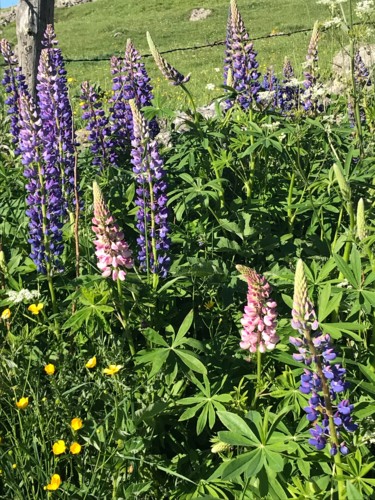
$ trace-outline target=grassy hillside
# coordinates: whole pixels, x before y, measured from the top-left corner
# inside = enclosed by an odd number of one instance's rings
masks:
[[[77,6],[73,8],[56,10],[56,31],[65,57],[69,59],[86,58],[109,58],[114,54],[121,54],[128,37],[132,38],[137,48],[145,55],[149,52],[145,36],[146,30],[150,31],[160,50],[165,50],[211,43],[225,38],[228,0],[202,0],[197,3],[186,0],[97,0],[92,3]],[[281,32],[285,33],[312,26],[315,20],[329,19],[328,9],[312,0],[238,0],[239,7],[250,35],[255,38]],[[223,46],[192,51],[176,52],[168,55],[168,60],[184,73],[192,72],[190,87],[200,105],[218,92],[206,89],[207,83],[222,84],[222,74]],[[285,54],[294,62],[297,72],[301,70],[309,40],[309,32],[285,37],[276,37],[255,41],[261,71],[271,64],[280,72]],[[100,83],[103,88],[109,90],[111,79],[108,62],[75,63],[68,63],[68,74],[75,79],[72,90],[77,97],[79,82],[86,79]],[[320,43],[320,58],[326,75],[329,71],[333,54],[339,49],[341,41],[326,32]],[[147,57],[146,64],[150,74],[153,78],[156,94],[162,99],[172,93],[174,99],[183,99],[177,89],[173,89],[163,82],[151,59]],[[204,21],[189,22],[190,11],[196,7],[212,8],[212,15]],[[14,24],[4,29],[4,36],[15,41]]]

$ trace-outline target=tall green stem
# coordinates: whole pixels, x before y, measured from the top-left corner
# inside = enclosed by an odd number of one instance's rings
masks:
[[[294,219],[292,212],[292,206],[293,194],[295,179],[295,175],[294,171],[293,171],[291,176],[288,193],[287,205],[288,223],[289,227],[289,231],[291,231],[293,227]]]

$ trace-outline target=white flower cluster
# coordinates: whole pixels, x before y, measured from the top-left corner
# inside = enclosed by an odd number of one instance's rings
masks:
[[[280,124],[280,122],[278,121],[276,121],[272,123],[263,123],[261,126],[262,129],[269,130],[270,132],[274,132],[275,131],[279,128]]]
[[[18,292],[13,290],[7,291],[7,294],[9,299],[13,304],[17,304],[23,302],[24,300],[28,302],[30,302],[40,297],[40,294],[38,290],[34,290],[22,289]]]
[[[359,18],[363,18],[374,13],[374,7],[375,9],[374,0],[362,0],[357,3],[355,10],[356,14]]]
[[[332,19],[327,21],[323,23],[324,28],[328,29],[332,27],[337,27],[341,25],[342,19],[339,17],[337,16],[333,18]]]
[[[332,8],[333,8],[343,3],[345,3],[348,1],[346,0],[318,0],[316,4],[327,5]]]

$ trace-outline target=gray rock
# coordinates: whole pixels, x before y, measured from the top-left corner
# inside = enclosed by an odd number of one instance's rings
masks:
[[[55,7],[58,8],[63,8],[70,7],[86,3],[89,3],[93,1],[94,0],[55,0]]]
[[[349,45],[336,54],[333,59],[332,68],[333,73],[337,79],[337,77],[348,77],[350,74],[350,64]],[[362,59],[365,65],[370,69],[375,65],[375,44],[368,44],[359,47],[359,52]]]
[[[198,21],[203,20],[210,16],[212,14],[212,10],[208,9],[200,8],[196,8],[198,9],[193,9],[191,12],[189,20],[192,21]]]

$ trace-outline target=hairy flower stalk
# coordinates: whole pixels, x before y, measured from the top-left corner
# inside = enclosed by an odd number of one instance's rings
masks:
[[[372,83],[369,70],[360,55],[359,51],[357,51],[354,57],[354,80],[356,96],[359,109],[359,116],[361,125],[366,124],[366,95],[365,91],[366,87],[371,87]],[[350,126],[354,129],[356,125],[355,108],[355,101],[354,96],[350,96],[348,102],[348,113]]]
[[[310,431],[311,437],[308,442],[319,450],[323,450],[329,441],[331,455],[336,455],[339,451],[345,455],[349,451],[345,441],[341,441],[341,429],[352,432],[357,429],[357,425],[352,421],[351,414],[354,408],[347,399],[340,399],[338,395],[346,390],[348,385],[345,381],[346,370],[338,363],[330,363],[336,359],[336,354],[331,344],[331,337],[318,331],[319,326],[313,305],[308,296],[307,283],[302,260],[298,260],[296,269],[292,316],[292,327],[297,330],[301,337],[290,337],[290,341],[299,351],[292,356],[298,361],[304,362],[309,368],[305,368],[304,373],[301,377],[300,389],[302,393],[311,395],[308,406],[304,409],[310,422],[314,423],[314,427]]]
[[[117,165],[117,158],[112,137],[111,126],[103,108],[102,103],[93,87],[88,84],[90,83],[86,81],[81,84],[81,107],[83,111],[82,119],[87,121],[86,128],[90,133],[88,138],[91,144],[90,149],[94,156],[91,164],[98,166],[102,169],[110,165]]]
[[[136,203],[138,207],[137,218],[137,227],[140,233],[137,241],[139,249],[138,258],[142,270],[150,272],[155,276],[165,277],[169,269],[170,259],[168,252],[170,248],[167,201],[167,189],[166,176],[163,167],[163,161],[159,154],[156,141],[150,139],[147,123],[134,101],[130,101],[133,116],[134,128],[134,138],[132,142],[132,163],[137,185],[136,192],[137,196]],[[154,287],[157,279],[153,279]]]
[[[0,51],[7,66],[4,72],[2,83],[8,96],[5,101],[5,103],[8,107],[7,111],[11,118],[10,125],[10,129],[12,136],[12,142],[16,147],[15,152],[16,154],[20,153],[18,148],[20,127],[19,124],[19,103],[20,93],[24,94],[28,93],[27,86],[24,76],[21,69],[18,65],[18,60],[13,51],[10,44],[5,38],[0,41]]]
[[[166,61],[162,56],[156,47],[151,37],[149,32],[147,32],[147,39],[150,50],[158,68],[169,83],[176,86],[186,84],[190,79],[190,73],[186,77]]]
[[[272,291],[271,287],[265,278],[252,269],[238,264],[236,268],[246,280],[248,285],[247,302],[241,322],[242,326],[240,347],[253,353],[258,351],[263,353],[269,350],[273,350],[279,341],[279,337],[276,333],[277,313],[277,304],[270,296]]]
[[[132,253],[124,239],[124,235],[116,223],[105,202],[100,188],[95,181],[93,184],[94,210],[94,217],[92,220],[93,224],[92,229],[97,237],[94,242],[96,249],[95,254],[98,260],[97,265],[101,272],[103,277],[110,277],[115,281],[119,280],[121,281],[125,280],[126,274],[125,269],[129,269],[133,267]]]
[[[256,58],[257,54],[253,48],[253,44],[246,29],[242,18],[238,10],[236,0],[231,0],[230,9],[228,19],[224,72],[224,85],[228,85],[228,74],[231,70],[232,78],[232,86],[238,93],[236,100],[243,109],[248,109],[253,101],[257,100],[260,87],[258,80],[261,74],[257,71],[258,65]],[[233,103],[227,101],[227,107],[231,107]]]
[[[141,56],[130,39],[128,39],[123,60],[116,57],[112,57],[111,62],[111,72],[113,76],[113,95],[110,100],[111,128],[113,136],[116,142],[116,146],[120,151],[130,145],[130,142],[133,138],[133,118],[129,103],[129,100],[133,99],[139,108],[150,106],[153,98],[152,87],[144,64],[141,60]],[[150,135],[153,139],[160,130],[155,119],[149,121]]]
[[[42,49],[39,63],[37,79],[37,91],[40,116],[42,121],[41,138],[43,146],[43,158],[47,165],[60,171],[60,179],[55,181],[61,183],[62,195],[61,202],[64,210],[74,212],[75,198],[75,177],[74,173],[75,163],[75,148],[72,111],[69,98],[65,66],[61,51],[57,46],[57,40],[52,26],[48,25],[46,29],[43,42],[44,49]]]
[[[318,84],[319,72],[318,59],[318,43],[320,34],[318,29],[319,23],[315,21],[310,41],[306,58],[304,75],[305,79],[303,83],[304,89],[301,98],[305,111],[309,111],[313,112],[320,111],[321,106],[319,105],[319,101],[316,95]]]

